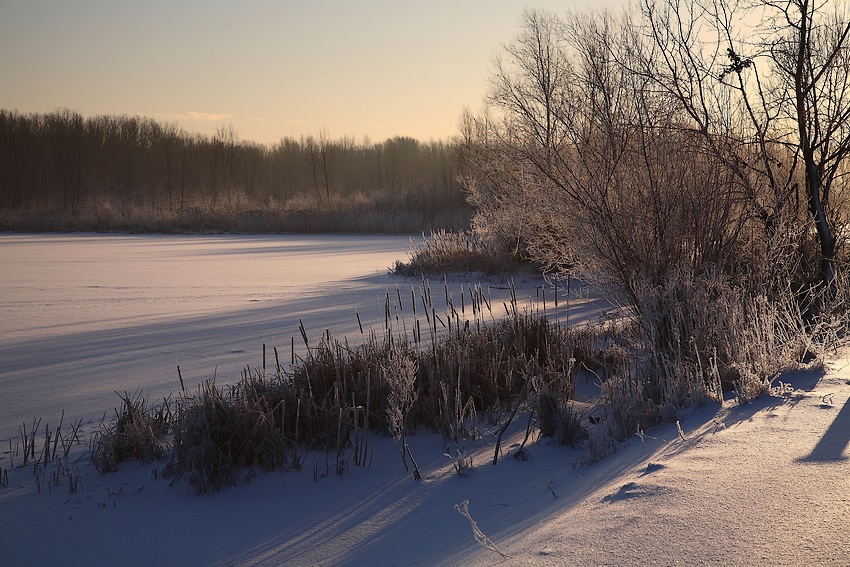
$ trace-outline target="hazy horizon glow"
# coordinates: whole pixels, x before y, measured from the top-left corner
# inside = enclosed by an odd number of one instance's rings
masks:
[[[458,119],[464,107],[479,108],[486,93],[493,55],[516,34],[523,4],[507,0],[468,0],[457,3],[443,0],[415,3],[386,1],[348,2],[341,0],[303,3],[251,0],[234,4],[220,1],[174,3],[158,0],[142,3],[85,0],[77,2],[34,0],[0,0],[0,108],[28,113],[68,108],[85,116],[104,114],[140,115],[167,122],[175,122],[188,131],[209,134],[230,123],[242,139],[272,144],[285,136],[315,135],[324,130],[331,138],[350,136],[378,141],[398,135],[424,140],[443,139],[456,135]],[[622,0],[536,0],[526,4],[555,12],[620,5]]]

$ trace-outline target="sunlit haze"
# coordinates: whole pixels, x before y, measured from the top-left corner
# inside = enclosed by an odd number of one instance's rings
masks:
[[[333,138],[350,136],[378,141],[397,135],[410,136],[424,141],[455,136],[459,116],[465,106],[478,109],[486,92],[492,57],[516,32],[524,3],[506,0],[350,1],[286,1],[202,2],[85,0],[81,1],[0,0],[0,108],[28,113],[68,108],[87,116],[102,114],[140,115],[178,123],[186,130],[212,134],[219,126],[232,124],[240,138],[271,144],[283,137],[326,133]],[[555,12],[620,5],[622,0],[537,0],[526,5]]]

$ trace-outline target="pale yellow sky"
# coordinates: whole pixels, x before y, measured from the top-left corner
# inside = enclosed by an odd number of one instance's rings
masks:
[[[517,32],[520,13],[526,5],[554,11],[621,6],[625,0],[531,0],[525,3],[506,0],[330,1],[248,1],[0,0],[0,108],[25,112],[48,112],[63,107],[85,114],[136,114],[179,123],[185,130],[211,133],[221,125],[232,124],[241,138],[271,144],[286,136],[316,135],[323,129],[333,138],[350,136],[380,141],[398,134],[426,141],[456,135],[458,119],[465,105],[477,110],[486,92],[492,56]]]

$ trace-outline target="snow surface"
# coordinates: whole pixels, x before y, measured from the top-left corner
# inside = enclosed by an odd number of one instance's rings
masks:
[[[780,378],[791,386],[749,405],[715,404],[680,416],[683,438],[674,425],[656,428],[621,445],[615,455],[583,467],[584,451],[532,443],[531,460],[517,461],[509,454],[523,438],[525,419],[519,419],[503,444],[505,458],[492,465],[496,427],[482,423],[483,439],[460,444],[475,466],[466,477],[457,476],[445,452],[457,452],[437,436],[421,434],[407,439],[425,478],[418,482],[405,472],[392,439],[370,435],[371,467],[350,466],[341,477],[334,474],[324,453],[309,453],[302,471],[249,475],[240,484],[209,497],[192,496],[185,483],[155,479],[164,464],[125,463],[119,472],[100,476],[84,457],[78,462],[83,488],[72,495],[66,484],[37,486],[33,467],[21,468],[4,441],[36,416],[56,425],[64,408],[66,422],[81,417],[89,429],[119,401],[115,393],[143,388],[155,397],[179,390],[176,363],[191,384],[216,375],[219,384],[235,381],[244,365],[260,365],[262,341],[288,353],[300,317],[313,338],[328,329],[335,335],[359,336],[355,310],[368,327],[381,328],[386,294],[421,286],[421,282],[390,277],[385,269],[405,253],[408,237],[314,236],[204,236],[0,235],[0,314],[4,330],[0,342],[0,467],[8,476],[8,486],[0,489],[0,563],[7,565],[73,564],[78,565],[486,565],[649,564],[848,565],[850,554],[850,350],[836,353],[826,372],[797,372]],[[602,317],[606,306],[590,298],[571,301],[570,322]],[[465,500],[478,527],[506,558],[476,542],[470,521],[454,508]],[[535,282],[519,282],[518,293],[540,305]],[[490,282],[494,297],[505,297],[504,282]],[[463,281],[454,277],[447,284],[457,294]],[[431,282],[436,297],[444,284]]]

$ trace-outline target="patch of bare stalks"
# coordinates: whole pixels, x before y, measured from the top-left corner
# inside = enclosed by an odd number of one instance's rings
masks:
[[[111,423],[101,422],[100,430],[95,434],[92,444],[91,460],[100,473],[117,471],[118,464],[128,459],[135,459],[145,463],[161,459],[166,453],[168,446],[167,435],[172,418],[170,405],[167,399],[160,404],[151,406],[149,399],[140,392],[131,395],[125,392],[120,398],[122,402],[121,409],[115,408],[115,418]]]
[[[141,394],[121,396],[122,404],[111,425],[103,425],[93,444],[92,459],[102,473],[115,470],[121,461],[130,458],[148,461],[164,458],[170,445],[171,455],[163,476],[186,479],[198,494],[212,492],[250,479],[257,470],[300,469],[307,450],[324,451],[329,458],[328,470],[313,473],[342,475],[349,465],[369,466],[369,435],[394,436],[406,467],[412,461],[415,475],[418,470],[406,442],[407,435],[421,428],[438,432],[455,445],[478,436],[479,419],[486,415],[496,420],[533,389],[535,403],[526,407],[539,415],[543,436],[553,436],[559,444],[577,444],[584,436],[579,414],[568,404],[574,393],[574,367],[576,359],[590,360],[595,342],[588,330],[567,328],[518,307],[515,300],[504,304],[505,318],[494,319],[484,293],[471,293],[470,304],[440,315],[433,306],[430,285],[422,283],[420,320],[397,331],[388,316],[383,334],[371,330],[355,347],[326,333],[313,345],[303,333],[307,354],[285,369],[278,361],[272,368],[245,369],[239,384],[222,388],[208,380],[192,394],[185,392],[175,401],[167,400],[153,408]],[[461,315],[474,311],[471,320]]]
[[[821,323],[806,322],[800,307],[800,299],[789,289],[771,298],[736,285],[721,273],[710,271],[696,275],[687,269],[670,270],[661,285],[653,286],[646,281],[636,282],[633,288],[639,300],[634,309],[634,332],[627,334],[629,357],[603,385],[605,405],[604,435],[591,437],[591,454],[598,458],[611,450],[610,441],[625,439],[662,422],[674,420],[682,409],[703,404],[707,400],[722,401],[725,392],[733,392],[740,403],[745,403],[770,392],[772,384],[783,371],[821,362],[823,353],[828,344],[816,336]]]
[[[491,275],[496,274],[515,273],[531,264],[522,261],[520,253],[516,250],[511,251],[493,238],[483,236],[478,232],[471,230],[459,230],[453,231],[440,229],[431,232],[429,236],[424,235],[419,242],[412,240],[408,252],[408,262],[397,261],[392,269],[395,274],[406,276],[420,276],[424,274],[441,274],[449,272],[461,273],[480,272]]]
[[[42,428],[42,419],[34,419],[30,427],[24,422],[18,429],[18,437],[9,439],[9,448],[6,454],[11,468],[24,468],[32,470],[38,492],[45,490],[50,493],[66,485],[69,493],[73,494],[83,488],[82,477],[78,464],[79,458],[75,459],[75,448],[85,443],[82,422],[80,419],[65,426],[64,411],[58,425],[55,429],[45,422]],[[0,488],[7,488],[9,484],[9,469],[0,468]]]

